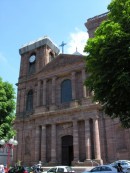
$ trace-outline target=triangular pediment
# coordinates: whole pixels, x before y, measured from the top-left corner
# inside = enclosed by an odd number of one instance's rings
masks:
[[[53,60],[46,65],[42,70],[42,72],[46,72],[47,70],[47,72],[53,70],[61,68],[63,68],[69,65],[73,65],[78,63],[82,63],[86,62],[84,60],[84,56],[80,55],[73,55],[65,54],[61,54],[59,55]]]

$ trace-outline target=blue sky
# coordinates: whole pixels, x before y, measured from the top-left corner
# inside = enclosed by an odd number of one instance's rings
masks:
[[[19,72],[20,64],[20,60],[19,49],[25,44],[38,39],[44,36],[48,36],[58,47],[63,40],[67,44],[64,49],[64,53],[71,53],[75,52],[77,46],[78,52],[82,53],[85,43],[88,38],[87,30],[84,24],[87,20],[87,19],[103,13],[107,12],[107,7],[111,0],[1,0],[0,3],[0,75],[3,79],[3,81],[7,81],[13,84],[14,88],[16,89],[15,85],[18,81]]]

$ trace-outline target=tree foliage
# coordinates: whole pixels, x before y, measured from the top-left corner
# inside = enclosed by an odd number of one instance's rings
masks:
[[[86,57],[86,69],[90,75],[85,82],[86,86],[92,91],[94,91],[94,95],[93,100],[98,101],[101,105],[106,114],[113,118],[118,117],[122,125],[126,128],[130,128],[130,0],[112,0],[108,7],[109,12],[108,13],[108,19],[102,22],[95,32],[95,37],[88,40],[84,50],[88,54]]]
[[[3,83],[2,78],[0,78],[0,139],[4,139],[7,140],[11,138],[15,135],[15,130],[13,128],[13,122],[15,118],[14,109],[15,111],[15,94],[13,86],[8,82],[4,82]]]

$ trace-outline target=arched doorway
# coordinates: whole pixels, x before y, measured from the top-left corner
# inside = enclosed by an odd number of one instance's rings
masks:
[[[73,162],[73,136],[69,135],[65,136],[63,136],[61,140],[62,140],[62,165],[69,165],[70,167],[72,160]]]

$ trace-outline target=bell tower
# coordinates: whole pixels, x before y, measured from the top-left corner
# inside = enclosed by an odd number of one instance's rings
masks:
[[[40,74],[46,65],[55,59],[59,53],[59,49],[57,47],[49,38],[45,37],[42,38],[25,45],[21,48],[19,50],[21,57],[20,69],[18,82],[17,84],[18,88],[17,97],[17,106],[16,115],[22,117],[26,116],[27,112],[33,111],[35,108],[37,104],[36,103],[36,99],[34,100],[31,98],[36,97],[34,98],[38,97],[38,83]]]
[[[43,37],[43,38],[37,40],[29,43],[29,44],[24,45],[23,47],[19,49],[19,52],[21,56],[21,60],[20,73],[19,77],[20,79],[24,77],[29,76],[38,72],[51,61],[59,54],[59,50],[55,44],[47,37]]]

